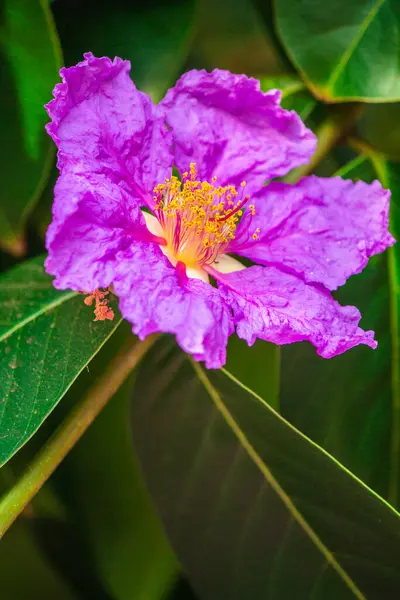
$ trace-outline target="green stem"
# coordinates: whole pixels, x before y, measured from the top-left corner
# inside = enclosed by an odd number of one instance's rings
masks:
[[[338,142],[349,130],[360,115],[363,108],[361,104],[354,104],[350,106],[338,107],[334,113],[328,116],[326,120],[321,124],[316,133],[318,139],[317,148],[309,163],[301,166],[291,171],[284,179],[286,183],[295,183],[303,177],[312,173],[319,164]]]
[[[104,373],[75,407],[37,455],[24,473],[17,482],[0,500],[0,538],[4,534],[51,475],[67,454],[81,437],[108,401],[115,393],[130,373],[136,366],[153,343],[157,336],[150,336],[143,342],[136,342],[134,346],[130,346],[119,353],[110,363]]]

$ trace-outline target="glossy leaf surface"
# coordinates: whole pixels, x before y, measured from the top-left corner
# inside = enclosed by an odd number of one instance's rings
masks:
[[[275,0],[276,18],[278,31],[290,58],[301,73],[310,88],[318,98],[328,101],[362,100],[373,102],[386,102],[400,100],[400,67],[398,51],[400,30],[400,6],[397,0],[336,0],[329,5],[329,10],[325,0],[303,0],[297,3],[290,0]]]
[[[70,291],[57,291],[52,284],[52,279],[44,271],[41,258],[24,263],[0,277],[0,464],[4,464],[34,433],[91,359],[118,326],[118,316],[113,321],[93,322],[93,311],[83,303],[83,297]]]

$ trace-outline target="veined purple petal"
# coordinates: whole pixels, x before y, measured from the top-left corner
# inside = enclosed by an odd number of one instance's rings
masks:
[[[231,313],[225,303],[220,299],[218,291],[208,284],[201,281],[180,277],[176,270],[163,255],[156,244],[136,243],[117,255],[118,262],[114,284],[115,293],[119,296],[119,304],[122,315],[133,324],[133,331],[141,339],[154,332],[162,332],[174,334],[178,343],[184,351],[193,355],[198,361],[205,361],[207,368],[219,368],[225,363],[227,339],[233,329]]]
[[[246,179],[250,191],[259,189],[267,179],[286,174],[293,167],[308,162],[316,147],[316,139],[313,133],[306,128],[296,113],[283,110],[280,106],[281,93],[275,90],[265,93],[261,92],[259,81],[242,75],[236,75],[217,69],[209,73],[203,70],[188,72],[179,79],[175,87],[170,89],[161,104],[165,108],[168,122],[173,131],[176,166],[182,171],[186,171],[191,161],[197,162],[199,178],[209,180],[216,175],[219,184],[238,184]]]
[[[359,328],[360,313],[354,306],[341,307],[331,296],[327,290],[306,283],[298,277],[281,271],[274,267],[253,266],[243,270],[219,276],[219,290],[221,295],[233,310],[237,334],[251,345],[259,338],[278,344],[286,344],[307,340],[315,346],[318,354],[325,358],[330,358],[360,344],[365,344],[373,348],[377,345],[373,338],[373,331],[366,332]]]
[[[79,291],[90,292],[100,287],[106,287],[112,283],[115,269],[115,255],[126,247],[135,239],[150,235],[146,228],[142,214],[135,200],[121,187],[111,182],[109,178],[102,174],[80,174],[66,170],[60,175],[55,188],[55,201],[53,207],[53,220],[47,232],[46,245],[49,254],[45,264],[47,272],[56,277],[54,285],[61,289],[70,288]]]
[[[67,168],[82,172],[102,174],[122,186],[142,204],[147,202],[151,205],[153,187],[170,175],[172,164],[171,135],[166,126],[162,109],[154,105],[147,95],[138,91],[129,76],[130,62],[116,58],[112,62],[108,57],[98,58],[87,52],[84,61],[72,67],[61,69],[62,82],[54,88],[54,98],[46,107],[52,122],[47,125],[47,130],[59,148],[58,163],[60,171]]]
[[[249,228],[248,219],[239,225],[236,238],[230,246],[231,251],[247,257],[259,264],[278,264],[290,271],[299,274],[308,282],[319,282],[332,291],[343,284],[350,276],[361,271],[367,264],[369,257],[382,252],[395,241],[388,231],[388,220],[390,191],[384,190],[377,180],[370,184],[360,181],[356,183],[338,177],[325,179],[312,176],[305,178],[295,185],[273,183],[265,187],[251,199],[257,209]],[[254,241],[251,235],[256,228],[260,228],[259,239]]]

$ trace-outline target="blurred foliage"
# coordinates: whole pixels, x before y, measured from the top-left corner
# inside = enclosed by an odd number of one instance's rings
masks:
[[[72,451],[54,477],[54,487],[61,502],[66,508],[69,520],[74,526],[79,546],[86,546],[96,574],[104,589],[110,597],[119,600],[129,600],[133,597],[154,600],[163,597],[163,593],[173,587],[179,575],[179,566],[166,538],[143,483],[133,451],[129,425],[129,403],[133,381],[132,377],[120,389],[87,433]],[[87,391],[104,369],[110,358],[131,334],[129,324],[124,324],[93,360],[88,371],[78,380],[69,394],[70,399]]]
[[[400,161],[400,103],[389,103],[385,104],[368,105],[363,112],[362,116],[358,125],[358,130],[361,137],[379,152],[385,154],[389,158],[396,161]]]
[[[111,7],[108,3],[95,0],[73,0],[66,2],[57,0],[53,6],[54,14],[63,49],[66,64],[70,65],[82,60],[83,53],[90,50],[97,56],[120,56],[131,61],[132,65],[131,75],[138,87],[152,96],[154,100],[159,100],[180,72],[184,60],[189,50],[195,27],[195,0],[173,0],[167,3],[160,0],[150,0],[145,3],[134,0],[115,0]]]
[[[43,105],[48,102],[57,77],[57,73],[62,64],[61,48],[51,13],[46,1],[30,0],[3,0],[0,9],[0,105],[2,140],[0,147],[0,177],[2,184],[0,188],[0,245],[17,255],[25,254],[24,226],[29,212],[39,199],[47,180],[55,153],[54,146],[44,130],[47,117]]]
[[[164,338],[117,394],[9,531],[0,545],[1,599],[194,600],[193,585],[200,600],[243,598],[247,600],[334,600],[349,598],[391,600],[400,596],[399,516],[388,503],[400,507],[400,251],[397,246],[371,261],[366,269],[335,294],[341,303],[358,305],[363,315],[362,327],[376,330],[379,349],[357,348],[330,361],[322,360],[306,343],[279,348],[259,341],[250,350],[239,339],[230,340],[226,373],[208,373],[192,364]],[[54,146],[43,129],[47,119],[43,105],[50,100],[60,66],[78,63],[85,51],[131,60],[134,83],[158,101],[181,73],[192,68],[223,68],[259,78],[263,90],[282,89],[282,106],[297,113],[319,136],[318,150],[311,164],[288,175],[292,181],[314,169],[318,175],[380,181],[392,190],[391,231],[400,238],[400,3],[396,0],[338,0],[329,6],[325,0],[116,0],[112,3],[80,0],[0,0],[0,117],[3,136],[0,153],[0,267],[8,273],[0,275],[0,461],[9,462],[0,472],[1,492],[8,491],[80,398],[90,389],[131,333],[129,326],[114,321],[97,330],[75,293],[56,291],[40,268],[56,177]]]

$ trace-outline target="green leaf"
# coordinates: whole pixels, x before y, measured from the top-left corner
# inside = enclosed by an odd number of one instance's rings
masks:
[[[297,2],[290,0],[275,0],[276,16],[278,31],[289,56],[302,75],[308,86],[318,98],[330,102],[357,100],[369,102],[392,102],[400,99],[400,66],[398,53],[400,29],[400,8],[397,0],[336,0],[328,9],[326,0],[304,0]]]
[[[277,410],[279,410],[279,390],[280,354],[280,349],[277,345],[260,340],[257,340],[253,346],[249,347],[245,341],[235,336],[231,336],[228,343],[227,358],[227,367],[230,372],[243,383],[248,386],[259,395],[267,398],[270,405]]]
[[[304,122],[307,119],[317,105],[317,101],[306,88],[305,84],[296,76],[288,75],[271,78],[260,78],[261,88],[265,92],[271,89],[280,89],[282,92],[282,97],[281,106],[287,110],[295,110]]]
[[[55,154],[53,144],[43,128],[48,119],[43,105],[49,101],[62,61],[61,52],[57,35],[46,0],[4,0],[2,7],[2,20],[0,26],[0,85],[2,92],[0,99],[0,113],[2,137],[0,148],[1,181],[0,202],[0,244],[18,256],[24,252],[23,229],[29,212],[38,199],[45,185]]]
[[[400,524],[399,515],[341,465],[287,422],[265,402],[226,371],[206,371],[172,347],[168,339],[159,342],[150,352],[141,367],[132,401],[132,424],[134,441],[151,495],[157,505],[174,548],[200,597],[209,600],[225,598],[256,600],[276,598],[333,600],[339,598],[394,598],[400,586],[399,568]]]
[[[73,64],[81,60],[83,53],[89,49],[97,56],[117,56],[131,60],[132,65],[131,76],[138,88],[150,94],[154,100],[159,100],[168,87],[173,84],[182,66],[188,52],[193,33],[195,5],[194,0],[185,1],[173,0],[166,3],[159,0],[152,0],[148,3],[135,1],[115,0],[110,11],[110,5],[96,0],[70,0],[66,2],[55,2],[53,9],[67,64]]]
[[[82,296],[70,291],[57,291],[52,284],[52,279],[43,271],[43,261],[40,257],[19,266],[0,277],[0,465],[4,464],[35,432],[88,363],[118,326],[120,320],[93,323],[93,311],[84,304]]]

